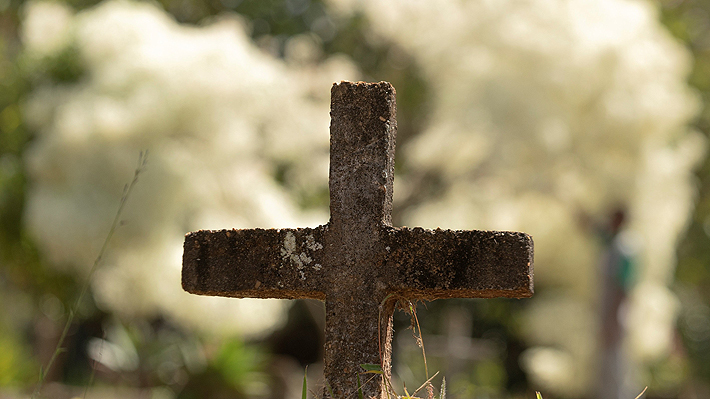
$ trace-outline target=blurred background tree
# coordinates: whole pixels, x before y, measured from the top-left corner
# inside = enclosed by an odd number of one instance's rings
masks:
[[[103,397],[297,397],[304,365],[318,361],[318,346],[299,352],[322,331],[319,304],[236,300],[192,297],[180,292],[179,269],[183,233],[200,228],[307,226],[327,221],[328,104],[330,83],[341,80],[391,81],[397,90],[399,120],[395,223],[428,227],[525,230],[536,239],[536,298],[530,301],[440,301],[419,308],[429,368],[443,371],[454,397],[530,397],[536,388],[558,397],[599,397],[600,309],[604,297],[598,272],[615,250],[635,268],[624,303],[627,336],[619,342],[623,361],[618,376],[629,398],[649,384],[648,397],[710,397],[710,299],[709,295],[710,177],[704,150],[708,128],[708,5],[694,1],[500,2],[404,2],[285,0],[164,0],[157,3],[114,1],[25,2],[0,0],[0,300],[0,387],[4,395],[22,397],[37,380],[38,371],[51,355],[68,308],[76,299],[141,148],[151,150],[151,160],[119,232],[70,333],[66,352],[50,373],[46,397],[70,397],[81,392],[97,370],[91,393]],[[425,380],[420,351],[406,329],[410,318],[399,314],[395,373],[411,387]],[[611,229],[617,211],[624,211],[626,223]],[[318,366],[308,369],[316,386]]]

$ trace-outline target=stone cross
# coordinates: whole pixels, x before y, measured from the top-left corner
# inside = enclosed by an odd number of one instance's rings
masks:
[[[396,120],[395,89],[388,83],[341,82],[333,85],[331,92],[330,161],[330,222],[315,228],[196,231],[185,236],[182,276],[183,289],[194,294],[243,298],[310,298],[324,301],[326,313],[324,375],[329,388],[324,391],[329,397],[331,392],[338,399],[357,398],[357,373],[363,372],[360,364],[380,364],[385,378],[390,378],[391,363],[392,319],[396,300],[430,300],[448,298],[530,297],[533,293],[533,241],[529,235],[515,232],[434,230],[391,226]],[[381,399],[387,397],[386,386],[382,380],[363,384],[363,392],[366,398]]]

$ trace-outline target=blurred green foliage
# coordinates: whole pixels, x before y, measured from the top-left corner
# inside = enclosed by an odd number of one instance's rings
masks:
[[[33,360],[30,349],[27,343],[17,333],[3,328],[0,332],[0,372],[0,387],[23,385],[32,380],[37,379],[38,366]]]
[[[45,267],[33,243],[25,234],[22,227],[22,217],[27,183],[21,156],[33,136],[23,123],[22,106],[23,97],[32,89],[30,73],[24,59],[19,54],[17,31],[21,2],[0,2],[0,86],[0,265],[0,301],[4,306],[0,307],[0,386],[26,386],[36,381],[39,371],[39,364],[33,354],[32,341],[27,339],[37,333],[32,330],[34,320],[42,314],[42,299],[49,295],[65,303],[73,299],[77,290],[76,278]]]
[[[446,376],[449,392],[455,397],[504,397],[508,394],[523,394],[528,388],[528,381],[517,360],[524,347],[520,339],[519,313],[523,310],[525,303],[518,300],[504,299],[493,300],[487,299],[475,299],[469,300],[451,299],[446,301],[437,301],[421,304],[417,308],[418,319],[421,327],[424,346],[427,351],[426,362],[430,376],[435,372],[440,371],[437,381]],[[460,368],[450,369],[455,361],[449,358],[452,354],[446,351],[438,354],[433,353],[427,345],[432,344],[433,336],[445,337],[449,316],[447,309],[459,308],[470,316],[469,325],[463,326],[465,330],[470,328],[471,339],[481,345],[481,357],[474,361],[463,358],[458,361]],[[412,332],[407,330],[411,322],[410,316],[398,311],[395,315],[395,331],[400,331],[399,339],[409,342],[410,351],[394,352],[395,363],[400,365],[405,364],[409,370],[400,375],[408,387],[421,384],[426,378],[421,349],[415,346],[415,339],[406,335]],[[461,350],[468,350],[464,347],[455,346]],[[462,341],[456,341],[458,346]]]
[[[256,346],[250,346],[246,345],[240,340],[235,339],[223,343],[218,355],[214,359],[214,367],[218,369],[220,373],[229,384],[239,391],[242,392],[255,394],[264,391],[264,386],[267,382],[267,378],[264,372],[266,361],[263,349]]]
[[[710,172],[710,158],[706,158],[704,162],[697,172],[698,184],[698,201],[690,222],[688,231],[678,248],[678,263],[676,275],[676,291],[681,299],[683,308],[679,322],[679,328],[690,363],[690,371],[695,378],[710,384],[710,250]],[[685,43],[694,55],[693,68],[688,82],[697,89],[702,101],[702,110],[695,123],[696,128],[709,137],[710,129],[710,2],[689,0],[683,1],[674,0],[661,2],[661,17],[663,22],[674,36]],[[659,366],[660,370],[672,368],[673,364]]]

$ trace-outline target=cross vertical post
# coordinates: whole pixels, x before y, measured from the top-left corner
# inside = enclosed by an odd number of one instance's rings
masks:
[[[379,308],[387,295],[384,264],[385,255],[384,228],[391,225],[391,218],[394,166],[394,145],[396,137],[396,117],[395,90],[390,84],[382,82],[377,84],[346,84],[334,85],[331,92],[330,217],[327,245],[330,264],[339,265],[339,269],[331,274],[332,282],[326,294],[325,360],[325,379],[331,383],[335,397],[347,394],[357,383],[357,373],[362,371],[360,364],[379,364],[384,360],[383,370],[386,379],[390,376],[389,354],[379,353],[391,347],[391,332],[392,303],[385,304],[385,310]],[[380,383],[364,385],[363,390],[367,397],[382,397]]]

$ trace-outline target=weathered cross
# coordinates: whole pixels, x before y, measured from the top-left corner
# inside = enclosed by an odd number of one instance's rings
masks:
[[[199,231],[187,234],[185,239],[182,276],[183,288],[189,293],[244,298],[310,298],[325,301],[326,317],[324,375],[336,398],[353,398],[357,390],[357,373],[362,371],[360,364],[380,364],[387,379],[391,369],[392,319],[396,300],[455,298],[530,297],[533,292],[533,242],[528,234],[513,232],[433,230],[418,228],[396,228],[391,225],[395,140],[397,128],[395,90],[389,83],[361,83],[342,82],[333,85],[331,93],[330,222],[317,228]],[[386,398],[385,385],[380,382],[362,386],[366,398]]]

